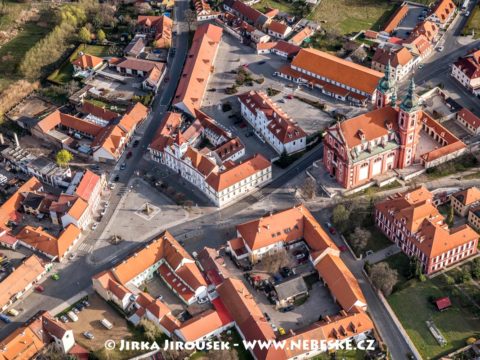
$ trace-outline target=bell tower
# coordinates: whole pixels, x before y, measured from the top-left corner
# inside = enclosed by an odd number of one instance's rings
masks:
[[[415,84],[412,77],[405,97],[399,106],[398,117],[398,125],[401,144],[399,158],[399,167],[404,168],[409,166],[414,163],[415,153],[419,140],[419,135],[421,127],[420,118],[421,111],[419,111],[419,107],[418,98],[415,93]]]
[[[382,108],[391,104],[392,98],[396,99],[395,82],[394,77],[393,79],[390,62],[389,60],[385,69],[384,77],[380,80],[375,91],[375,108]]]

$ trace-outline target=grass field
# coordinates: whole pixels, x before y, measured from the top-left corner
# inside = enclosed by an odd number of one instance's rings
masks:
[[[4,3],[5,8],[3,9],[3,13],[0,17],[0,31],[8,30],[14,23],[17,19],[22,10],[26,10],[30,9],[31,5],[29,2],[18,2],[9,0],[5,0]]]
[[[431,359],[450,352],[466,345],[465,340],[470,336],[478,337],[480,333],[480,319],[472,304],[464,294],[469,293],[474,298],[474,291],[479,291],[476,286],[468,284],[457,287],[445,284],[444,277],[441,275],[431,280],[423,282],[411,281],[408,287],[394,293],[389,297],[388,301],[420,353],[424,359]],[[449,295],[453,305],[449,310],[438,312],[428,298],[437,298]],[[447,345],[441,347],[431,334],[426,325],[426,320],[432,320],[440,331],[447,341]]]
[[[376,30],[381,29],[382,25],[388,20],[395,10],[399,3],[382,0],[322,0],[309,17],[313,20],[318,21],[327,21],[322,25],[329,29],[334,29],[343,34],[347,34],[369,29]]]
[[[0,48],[0,73],[2,78],[0,81],[0,93],[9,83],[21,77],[17,72],[17,68],[27,51],[32,47],[41,39],[48,34],[51,29],[51,24],[47,26],[40,26],[32,22],[30,22],[25,24],[17,36]]]
[[[73,72],[73,66],[70,62],[74,60],[79,56],[78,53],[81,52],[99,57],[103,57],[117,55],[112,51],[112,47],[107,46],[95,45],[88,45],[82,44],[77,47],[67,61],[58,69],[53,72],[48,78],[48,80],[54,83],[59,84],[65,84],[72,80]]]
[[[261,1],[253,5],[254,8],[262,12],[265,12],[265,9],[270,8],[274,8],[286,13],[293,14],[295,13],[294,6],[293,2],[291,2],[280,0],[261,0]]]

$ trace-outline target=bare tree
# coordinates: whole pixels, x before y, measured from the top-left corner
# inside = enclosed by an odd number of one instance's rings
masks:
[[[289,264],[289,258],[286,250],[282,248],[278,251],[273,253],[269,253],[261,258],[261,262],[258,267],[264,271],[269,273],[273,273],[277,272],[280,268]]]
[[[375,287],[381,291],[387,298],[391,294],[394,287],[398,280],[398,271],[391,269],[389,265],[384,262],[373,265],[370,271],[370,277]]]
[[[371,237],[371,232],[365,229],[358,227],[356,227],[353,233],[349,235],[350,241],[350,242],[354,248],[357,252],[362,252],[366,247],[368,243],[368,241]]]
[[[192,30],[192,25],[194,25],[195,24],[197,19],[195,11],[191,9],[187,9],[184,13],[185,17],[185,21],[186,21],[188,25],[189,31],[190,33]]]
[[[209,360],[238,360],[239,358],[237,353],[234,348],[229,350],[218,350],[209,352],[208,357]]]
[[[312,199],[314,198],[316,194],[316,190],[317,186],[316,182],[312,177],[308,176],[305,180],[302,187],[302,194],[305,199]]]

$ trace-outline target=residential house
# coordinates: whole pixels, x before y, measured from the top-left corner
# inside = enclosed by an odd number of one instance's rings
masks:
[[[284,153],[289,154],[306,150],[306,134],[300,126],[276,105],[264,92],[252,91],[239,95],[238,99],[240,103],[242,117],[255,129],[258,135],[265,140],[275,149],[278,154]]]
[[[379,72],[315,49],[309,48],[304,48],[296,55],[290,65],[284,65],[274,74],[295,82],[306,85],[312,88],[318,88],[325,94],[341,100],[359,104],[363,104],[373,100],[376,86],[383,75]]]
[[[68,355],[75,345],[74,332],[49,313],[45,311],[40,311],[32,317],[21,326],[8,334],[5,338],[0,341],[0,360],[21,359],[34,359],[48,345],[52,343],[60,354]]]
[[[217,18],[220,14],[220,13],[213,11],[208,3],[204,0],[194,0],[194,5],[196,13],[197,19],[197,21],[204,21],[213,19]]]
[[[32,255],[26,259],[0,282],[0,312],[4,312],[8,307],[16,302],[28,292],[47,272],[51,268],[51,264],[45,263],[35,255]],[[0,349],[0,360],[1,358],[1,347]]]
[[[76,60],[72,61],[73,68],[75,73],[80,73],[86,71],[93,71],[97,70],[102,67],[104,61],[102,58],[88,54],[80,53],[80,55]]]
[[[408,4],[402,4],[395,12],[390,18],[383,28],[383,31],[390,34],[395,30],[406,16],[408,13],[409,9]]]
[[[469,225],[463,225],[453,228],[449,228],[444,217],[433,204],[433,195],[424,186],[415,189],[393,195],[375,205],[375,225],[408,256],[418,260],[424,273],[429,275],[454,265],[477,254],[478,234]]]
[[[465,56],[460,58],[455,62],[453,63],[451,75],[463,86],[470,91],[475,95],[480,95],[480,50],[473,50]]]
[[[456,120],[473,135],[479,135],[480,133],[480,118],[467,108],[462,108],[461,110],[457,112],[456,116]]]
[[[136,58],[145,51],[146,45],[147,47],[147,42],[146,35],[144,34],[136,34],[129,44],[125,47],[124,52],[125,56]]]
[[[466,189],[465,189],[455,193],[450,196],[450,204],[451,206],[457,214],[463,217],[467,217],[468,213],[471,208],[476,207],[480,204],[480,190],[476,187],[471,187]]]
[[[407,48],[403,47],[393,49],[395,48],[384,46],[386,47],[378,47],[372,59],[371,68],[380,72],[385,72],[388,63],[390,63],[391,75],[394,80],[400,81],[410,74],[415,64],[415,59]]]
[[[292,31],[291,27],[284,23],[273,20],[269,23],[267,27],[269,35],[274,37],[278,39],[284,39],[289,36]]]
[[[162,81],[165,74],[166,67],[164,63],[155,62],[150,60],[140,59],[128,57],[119,61],[115,64],[115,68],[120,74],[139,76],[144,78],[142,84],[143,88],[155,92],[157,91]]]
[[[155,48],[170,48],[172,43],[173,20],[171,18],[164,15],[160,16],[150,16],[140,15],[137,19],[136,31],[147,35],[147,39],[153,41]]]
[[[272,13],[268,15],[268,16],[255,9],[246,3],[238,0],[225,0],[223,3],[223,7],[225,11],[235,14],[239,18],[256,27],[257,29],[262,30],[266,29],[268,25],[272,20],[276,13]]]
[[[294,45],[300,46],[304,43],[303,42],[311,38],[315,32],[312,28],[308,27],[305,27],[299,31],[293,36],[288,40],[288,42]]]
[[[433,6],[428,16],[427,15],[427,20],[437,23],[442,29],[446,28],[447,26],[454,17],[457,8],[453,0],[437,0]]]

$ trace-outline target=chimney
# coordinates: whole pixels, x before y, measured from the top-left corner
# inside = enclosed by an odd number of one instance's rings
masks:
[[[20,148],[20,146],[17,134],[14,132],[15,147],[16,149]]]

